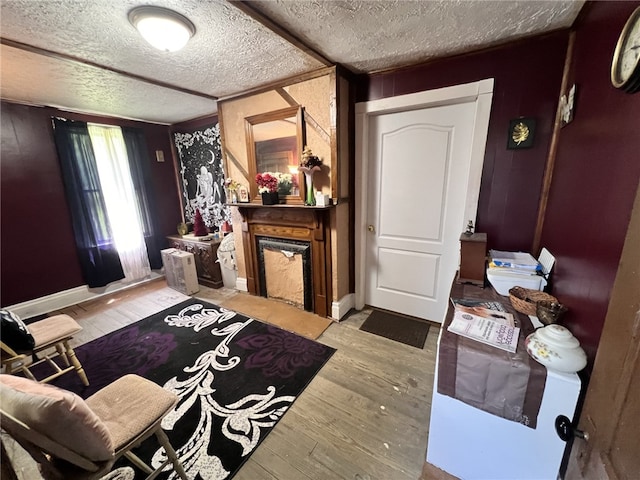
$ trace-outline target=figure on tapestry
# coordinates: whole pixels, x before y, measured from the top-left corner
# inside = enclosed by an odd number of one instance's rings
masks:
[[[225,178],[222,159],[219,124],[213,126],[187,133],[174,133],[174,139],[180,162],[180,172],[182,183],[182,190],[184,217],[186,222],[193,222],[195,211],[199,210],[205,225],[210,228],[219,228],[222,223],[230,220],[230,208],[225,206],[226,198],[223,183]]]

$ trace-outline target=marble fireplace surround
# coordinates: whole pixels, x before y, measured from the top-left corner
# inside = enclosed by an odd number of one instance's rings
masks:
[[[309,245],[310,251],[309,258],[311,293],[305,290],[305,297],[310,297],[305,303],[305,309],[323,317],[330,316],[332,290],[330,216],[331,207],[314,207],[299,205],[280,205],[266,206],[251,203],[237,205],[243,220],[242,225],[243,244],[247,269],[247,287],[250,294],[265,296],[267,291],[264,281],[264,266],[261,262],[260,240],[268,239],[276,242],[281,239],[292,244]],[[295,270],[291,275],[300,275]]]

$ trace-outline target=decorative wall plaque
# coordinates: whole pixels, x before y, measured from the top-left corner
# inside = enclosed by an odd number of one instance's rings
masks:
[[[522,118],[511,120],[509,124],[508,141],[507,149],[513,149],[530,148],[533,144],[536,122],[534,118]]]

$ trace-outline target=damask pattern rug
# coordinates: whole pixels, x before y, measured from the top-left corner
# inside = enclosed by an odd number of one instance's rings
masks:
[[[162,425],[183,463],[189,478],[207,480],[229,479],[234,475],[335,351],[330,347],[234,312],[197,299],[190,299],[173,307],[79,347],[75,350],[89,378],[90,387],[83,387],[76,374],[68,374],[58,378],[56,385],[71,390],[85,398],[124,374],[134,373],[151,380],[178,395],[179,401]],[[152,438],[143,444],[137,452],[142,459],[156,466],[162,463],[164,452]],[[166,472],[162,478],[173,479],[177,477],[174,472]]]

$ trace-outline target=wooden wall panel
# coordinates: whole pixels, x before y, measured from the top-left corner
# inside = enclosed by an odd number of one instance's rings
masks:
[[[573,59],[568,83],[578,85],[574,120],[560,131],[555,167],[540,245],[547,246],[557,259],[553,281],[553,293],[570,308],[563,321],[581,341],[592,363],[603,326],[640,176],[640,136],[638,129],[640,114],[640,94],[629,95],[612,87],[609,78],[611,60],[619,34],[629,15],[640,3],[636,2],[595,2],[589,5],[576,29]]]
[[[66,112],[50,108],[31,107],[2,101],[1,191],[1,214],[0,218],[2,275],[0,301],[3,307],[84,285],[77,256],[52,130],[51,116],[99,123],[142,128],[145,132],[151,165],[148,185],[160,238],[176,232],[176,226],[181,217],[168,126]],[[155,150],[163,150],[165,162],[155,162]]]
[[[357,101],[366,101],[412,93],[491,78],[495,79],[494,92],[477,216],[477,232],[487,232],[489,248],[530,251],[534,235],[540,192],[554,121],[568,39],[568,30],[509,44],[480,52],[443,59],[410,68],[360,78]],[[525,150],[507,150],[507,136],[509,121],[520,116],[536,117],[537,129],[533,147]]]

